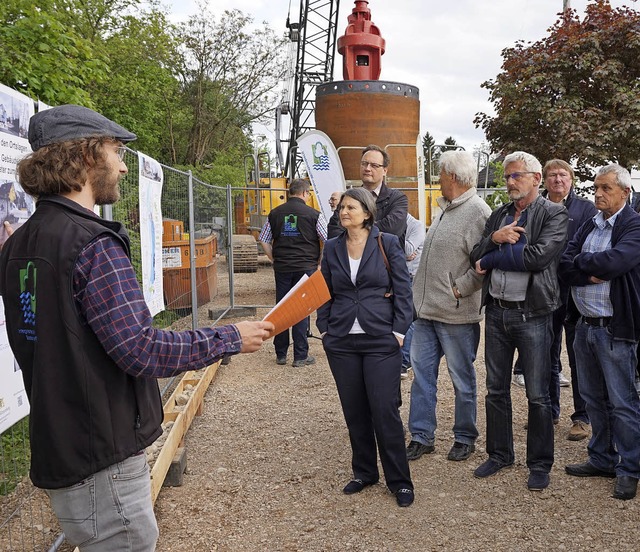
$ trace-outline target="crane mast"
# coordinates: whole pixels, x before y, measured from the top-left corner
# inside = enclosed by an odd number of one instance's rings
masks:
[[[300,14],[298,22],[287,21],[290,41],[297,43],[294,82],[291,101],[285,97],[276,111],[276,148],[280,166],[284,166],[284,174],[293,177],[298,173],[302,160],[295,150],[297,137],[305,131],[315,128],[314,112],[315,108],[315,90],[317,85],[331,81],[333,74],[337,35],[337,23],[340,0],[300,0]],[[288,138],[281,138],[280,132],[282,115],[289,115],[290,119]],[[284,160],[283,148],[287,154]]]

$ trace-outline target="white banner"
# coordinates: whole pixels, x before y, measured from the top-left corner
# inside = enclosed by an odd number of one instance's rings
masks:
[[[140,233],[142,268],[142,288],[146,302],[153,317],[165,309],[163,294],[162,248],[162,225],[161,198],[163,182],[163,174],[161,166],[157,161],[143,154],[138,151],[139,171],[139,195]]]
[[[326,134],[318,130],[311,130],[302,134],[297,140],[299,150],[305,162],[310,179],[322,213],[327,221],[331,218],[332,212],[328,202],[332,193],[336,191],[345,192],[346,186],[342,165],[334,144]]]
[[[27,139],[29,119],[34,113],[34,101],[12,89],[0,84],[0,248],[8,236],[2,223],[8,220],[14,229],[22,225],[35,210],[35,203],[32,197],[26,194],[16,180],[16,164],[32,150]],[[29,406],[20,369],[16,362],[9,346],[6,329],[3,303],[0,297],[0,434],[29,413]]]

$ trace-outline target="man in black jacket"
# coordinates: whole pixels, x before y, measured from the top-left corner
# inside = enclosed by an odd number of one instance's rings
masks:
[[[119,198],[119,181],[127,172],[123,144],[136,139],[134,134],[92,110],[74,105],[65,105],[40,112],[31,118],[28,135],[33,152],[18,163],[18,176],[24,191],[38,198],[35,214],[5,242],[0,258],[0,292],[3,297],[9,343],[22,372],[30,406],[31,479],[35,485],[46,490],[68,542],[82,550],[154,551],[158,533],[153,507],[145,450],[162,432],[163,409],[156,379],[204,367],[229,354],[256,351],[274,328],[270,323],[253,322],[181,332],[156,330],[129,258],[129,239],[122,225],[94,215],[94,206],[115,203]]]
[[[485,320],[486,404],[487,432],[486,447],[489,457],[473,474],[480,478],[487,477],[514,463],[510,377],[514,354],[517,349],[526,384],[528,404],[527,465],[530,471],[527,487],[534,492],[547,488],[554,457],[554,430],[549,392],[551,343],[553,339],[552,314],[561,304],[557,275],[558,260],[566,241],[568,215],[565,207],[538,196],[543,167],[535,157],[525,152],[514,152],[504,159],[506,188],[512,202],[495,210],[487,221],[482,238],[472,251],[471,261],[479,274],[484,274],[483,289],[483,303],[486,307]]]
[[[408,209],[408,200],[405,194],[399,190],[387,187],[384,181],[390,161],[390,157],[386,151],[376,145],[369,145],[363,151],[360,164],[360,172],[363,187],[373,193],[376,198],[376,217],[375,224],[380,231],[396,235],[400,240],[400,244],[404,248],[404,240],[407,226],[406,221]],[[338,209],[330,219],[328,227],[328,237],[332,238],[341,233],[342,229],[339,222]]]
[[[321,256],[321,245],[326,239],[327,231],[325,219],[321,213],[306,204],[306,200],[310,197],[310,184],[308,180],[294,179],[289,186],[289,197],[287,202],[275,208],[270,212],[258,238],[269,258],[273,261],[276,289],[276,301],[280,301],[298,282],[305,275],[309,276],[318,269]],[[315,358],[308,354],[308,339],[309,319],[306,318],[293,326],[291,332],[293,340],[293,367],[301,367],[315,363]],[[277,365],[285,365],[287,361],[287,354],[290,343],[289,329],[274,336],[274,343]]]

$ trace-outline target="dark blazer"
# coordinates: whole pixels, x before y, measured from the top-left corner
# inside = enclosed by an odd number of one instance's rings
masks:
[[[407,226],[406,222],[408,210],[408,198],[402,191],[389,187],[383,182],[380,193],[376,199],[376,211],[375,224],[381,232],[397,235],[403,248]],[[328,224],[328,238],[337,237],[343,230],[340,224],[338,210],[335,210]]]
[[[382,233],[383,246],[391,268],[393,295],[392,299],[384,297],[389,285],[389,276],[377,240],[379,230],[374,225],[365,245],[356,280],[356,285],[352,284],[346,241],[346,232],[326,242],[323,253],[321,268],[331,294],[331,300],[318,309],[316,325],[320,332],[339,337],[346,336],[352,327],[356,317],[364,331],[369,335],[375,336],[388,335],[394,331],[404,335],[412,322],[412,296],[410,279],[404,254],[396,235]]]

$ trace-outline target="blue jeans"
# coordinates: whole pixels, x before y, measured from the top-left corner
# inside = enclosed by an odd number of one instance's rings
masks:
[[[617,475],[640,478],[640,400],[635,389],[636,357],[637,343],[613,339],[608,328],[589,326],[581,321],[577,324],[574,344],[580,388],[592,426],[592,436],[587,448],[590,461],[594,466],[604,470],[615,469]]]
[[[411,365],[410,353],[413,334],[414,334],[414,322],[410,326],[405,335],[402,348],[402,367],[410,367]]]
[[[413,323],[414,329],[411,350],[411,364],[414,370],[409,417],[409,429],[414,440],[427,445],[434,444],[436,425],[437,384],[440,359],[445,356],[455,392],[455,417],[453,429],[455,441],[469,445],[474,444],[478,434],[476,425],[477,401],[476,375],[473,363],[476,357],[480,334],[480,323],[462,324],[450,324],[424,319],[418,319]]]
[[[553,338],[552,314],[526,318],[523,311],[518,309],[503,309],[493,304],[486,306],[485,323],[485,353],[487,394],[486,398],[487,452],[492,459],[502,464],[512,464],[515,459],[513,443],[511,388],[511,376],[514,354],[517,349],[525,381],[528,404],[527,467],[532,471],[550,472],[554,458],[554,434],[552,412],[549,394],[549,383],[551,375],[550,349]]]
[[[68,542],[83,552],[109,550],[136,552],[149,552],[154,551],[158,537],[158,529],[153,509],[149,471],[145,453],[130,457],[103,470],[70,487],[60,489],[46,490],[57,518]]]
[[[294,356],[294,360],[305,360],[308,356],[308,340],[307,335],[309,328],[309,319],[308,317],[291,327],[291,333],[293,341]],[[274,272],[276,288],[276,302],[280,301],[305,274],[310,276],[316,271],[315,270],[290,272]],[[274,345],[277,358],[286,357],[290,342],[289,330],[288,329],[274,336]]]

